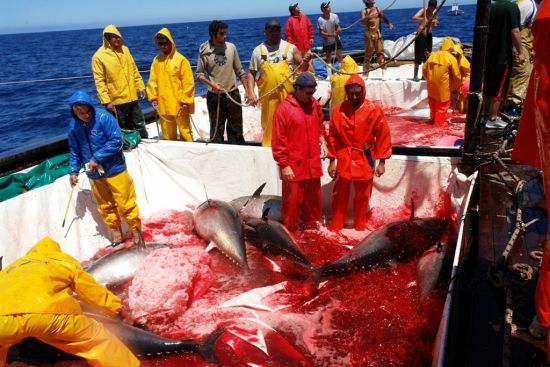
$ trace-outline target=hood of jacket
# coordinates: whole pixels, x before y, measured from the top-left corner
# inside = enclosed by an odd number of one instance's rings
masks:
[[[364,100],[366,96],[366,86],[364,80],[357,74],[352,74],[345,84],[345,87],[347,87],[352,84],[357,84],[361,86],[362,88],[362,100]]]
[[[166,37],[172,45],[171,50],[168,56],[172,56],[176,51],[176,45],[174,41],[168,28],[163,28],[157,32],[154,37],[154,41],[156,45],[157,43],[157,38],[155,38],[159,35],[162,35]]]
[[[45,236],[28,251],[26,255],[33,255],[42,254],[42,255],[54,253],[60,253],[61,251],[60,245],[49,237]]]
[[[443,41],[440,47],[441,52],[442,51],[445,51],[452,52],[454,48],[454,44],[450,37],[448,35]]]
[[[353,58],[349,55],[346,55],[343,59],[342,61],[341,70],[342,71],[346,73],[355,73],[359,72],[359,68],[357,64]]]
[[[111,24],[105,27],[102,34],[103,34],[103,46],[109,48],[113,49],[112,48],[106,37],[105,37],[107,33],[118,35],[122,40],[123,38],[121,34],[115,26]]]
[[[82,90],[78,90],[71,96],[70,101],[70,108],[72,117],[76,120],[79,120],[73,111],[73,105],[77,103],[82,104],[86,104],[90,106],[93,112],[94,117],[96,112],[94,105],[93,107],[92,101],[88,94],[84,91]]]

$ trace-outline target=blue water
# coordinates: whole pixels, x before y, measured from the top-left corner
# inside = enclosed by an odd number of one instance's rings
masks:
[[[65,134],[70,114],[67,100],[76,89],[83,89],[96,99],[95,87],[91,76],[90,61],[93,54],[102,42],[101,29],[7,35],[0,35],[0,155],[8,151],[42,143]],[[119,27],[125,43],[130,49],[146,84],[150,64],[157,51],[152,38],[162,25]],[[236,45],[242,61],[248,61],[255,46],[263,40],[263,28],[266,18],[229,20],[228,40]],[[168,25],[179,51],[189,59],[192,65],[196,65],[198,46],[208,39],[208,22],[195,22]],[[475,4],[461,7],[465,12],[465,16],[453,17],[446,15],[448,7],[443,7],[439,26],[433,29],[434,36],[440,37],[450,35],[460,38],[462,42],[472,43],[475,14]],[[385,13],[395,26],[395,31],[390,31],[387,26],[383,26],[384,39],[394,40],[415,31],[417,24],[410,19],[418,9],[389,9]],[[363,27],[359,24],[343,32],[341,37],[345,50],[358,50],[363,48]],[[90,75],[83,79],[63,80],[5,85],[4,82],[62,78]],[[342,26],[346,27],[359,19],[359,11],[339,14]],[[204,85],[197,83],[197,95],[205,91]],[[322,45],[316,29],[315,47]],[[318,15],[310,15],[315,28]],[[147,102],[142,102],[142,108],[151,108]],[[287,17],[279,17],[283,25]]]

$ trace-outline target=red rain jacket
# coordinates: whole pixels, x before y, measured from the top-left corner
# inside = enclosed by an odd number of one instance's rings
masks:
[[[322,169],[320,155],[320,138],[324,131],[323,122],[323,114],[318,102],[312,97],[310,105],[304,110],[294,96],[294,94],[290,94],[280,103],[275,112],[273,120],[272,145],[272,153],[275,160],[281,169],[290,166],[294,172],[295,178],[293,181],[300,181],[310,179],[322,177]]]
[[[351,102],[347,100],[336,106],[332,112],[328,139],[329,157],[337,159],[337,172],[339,176],[349,180],[370,180],[373,176],[376,160],[381,158],[386,159],[392,155],[391,137],[389,128],[384,114],[380,105],[365,99],[366,89],[363,79],[357,75],[352,75],[344,85],[359,84],[363,89],[363,103],[355,110]],[[365,145],[370,151],[372,161],[370,163],[365,150]]]
[[[301,51],[307,50],[311,48],[310,40],[313,40],[314,36],[314,32],[312,24],[308,17],[302,13],[297,14],[299,15],[292,15],[288,17],[285,28],[285,32],[286,40],[294,45]]]
[[[544,171],[544,190],[546,194],[546,205],[550,209],[550,167],[550,123],[550,50],[548,46],[548,36],[550,32],[550,0],[544,0],[539,6],[536,17],[531,29],[534,37],[534,46],[535,58],[519,128],[518,134],[516,138],[512,158],[540,168]],[[550,232],[547,233],[535,297],[536,310],[539,322],[545,326],[550,328]],[[547,338],[547,353],[550,358],[550,338]]]

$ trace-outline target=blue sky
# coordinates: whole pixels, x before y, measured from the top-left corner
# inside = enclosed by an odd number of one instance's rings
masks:
[[[231,19],[275,16],[288,14],[288,5],[294,1],[278,0],[269,1],[263,0],[205,0],[201,1],[169,0],[146,1],[138,0],[96,0],[86,1],[64,0],[17,0],[4,3],[0,18],[0,34],[13,33],[47,31],[71,29],[100,28],[111,23],[121,26],[156,24],[162,23],[166,24],[217,19]],[[357,11],[363,6],[361,0],[335,0],[331,3],[333,12],[340,12]],[[299,2],[303,12],[307,14],[315,14],[320,12],[319,7],[321,1],[308,1]],[[422,6],[422,0],[396,0],[391,8],[415,8]],[[376,5],[384,8],[390,5],[394,0],[377,0]],[[459,4],[473,4],[476,0],[460,0]],[[450,5],[452,0],[447,0],[446,5]]]

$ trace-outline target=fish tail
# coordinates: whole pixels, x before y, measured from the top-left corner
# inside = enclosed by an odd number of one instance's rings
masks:
[[[219,363],[214,353],[214,350],[216,343],[225,330],[222,326],[212,333],[198,346],[197,351],[204,359],[210,362]]]

